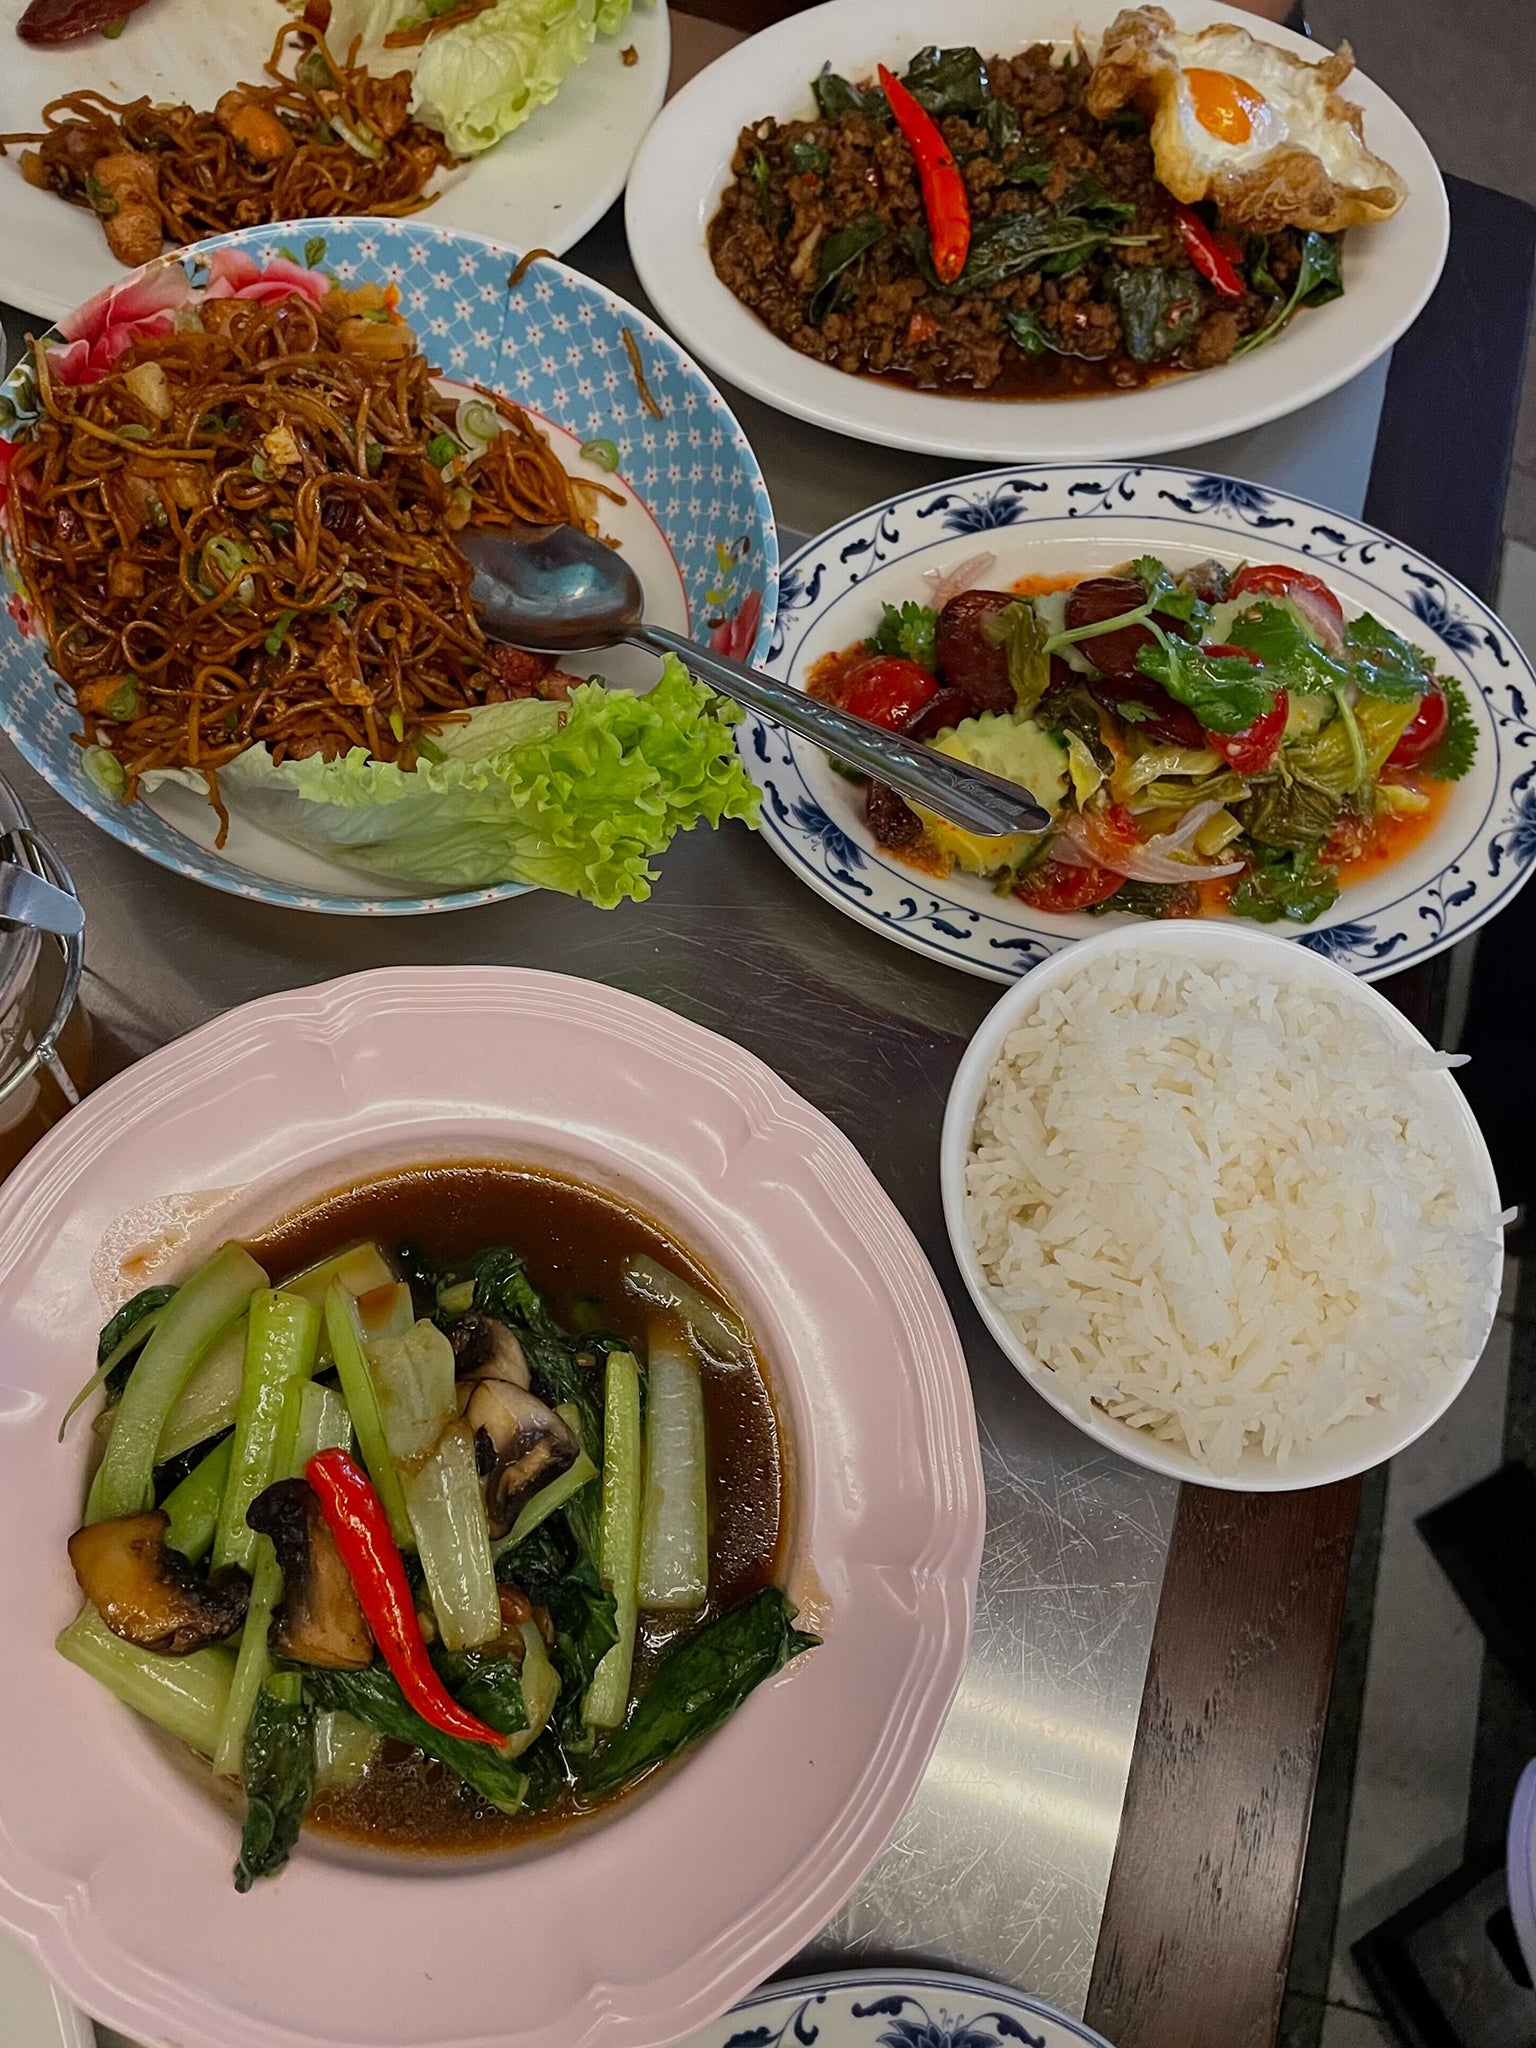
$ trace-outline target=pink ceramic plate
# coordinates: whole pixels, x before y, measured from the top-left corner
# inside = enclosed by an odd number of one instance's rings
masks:
[[[0,1915],[73,1997],[155,2048],[579,2048],[654,2048],[706,2023],[783,1961],[833,1914],[891,1835],[935,1742],[965,1658],[985,1514],[976,1433],[963,1358],[940,1288],[907,1228],[846,1139],[754,1058],[667,1012],[605,987],[530,971],[390,970],[259,1001],[150,1058],[88,1100],[12,1176],[0,1203]],[[826,1642],[757,1693],[719,1735],[606,1821],[522,1857],[411,1863],[306,1840],[284,1876],[240,1899],[230,1884],[235,1828],[177,1753],[51,1650],[76,1601],[63,1553],[80,1501],[85,1432],[54,1442],[63,1406],[87,1372],[102,1315],[145,1281],[327,1189],[408,1163],[495,1158],[562,1168],[635,1200],[707,1259],[763,1339],[795,1448],[789,1586]]]

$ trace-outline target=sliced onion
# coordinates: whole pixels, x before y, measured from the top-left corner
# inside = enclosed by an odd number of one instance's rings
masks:
[[[995,553],[985,552],[968,558],[948,571],[932,570],[925,572],[925,579],[931,584],[931,604],[934,610],[941,610],[955,597],[977,586],[980,580],[993,566],[997,559]]]
[[[1209,798],[1191,807],[1176,829],[1133,848],[1103,847],[1102,836],[1094,832],[1092,822],[1079,814],[1070,819],[1050,849],[1051,857],[1073,866],[1095,866],[1145,883],[1176,884],[1201,881],[1239,872],[1247,865],[1244,861],[1208,863],[1186,857],[1183,852],[1203,824],[1221,807]]]

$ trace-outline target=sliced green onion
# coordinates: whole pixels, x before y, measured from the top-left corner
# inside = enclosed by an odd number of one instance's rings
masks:
[[[146,442],[151,439],[151,429],[142,423],[130,422],[116,428],[116,436],[119,440],[136,443]]]
[[[404,743],[406,732],[404,716],[397,707],[390,713],[388,722],[392,735],[398,743]]]
[[[123,16],[104,25],[100,32],[104,38],[115,40],[123,34],[127,24],[127,17]]]
[[[377,475],[382,467],[385,454],[385,450],[382,444],[375,440],[370,440],[364,445],[365,465],[370,475]]]
[[[258,452],[252,456],[250,466],[253,473],[259,481],[268,482],[273,481],[275,473],[270,463],[264,454]]]
[[[504,429],[504,424],[495,407],[481,397],[471,397],[460,400],[455,417],[455,434],[473,456],[481,453],[495,441]]]
[[[454,436],[445,432],[433,436],[426,446],[426,459],[439,469],[444,468],[457,459],[462,452],[460,445]]]
[[[642,1498],[642,1445],[638,1362],[631,1353],[615,1351],[607,1359],[599,1551],[601,1577],[614,1599],[618,1639],[600,1661],[588,1692],[584,1717],[596,1728],[617,1728],[627,1712],[637,1621],[636,1591]]]
[[[123,679],[107,701],[104,715],[116,722],[126,722],[137,717],[140,709],[140,699],[135,677],[129,676]]]
[[[83,750],[81,763],[83,774],[106,796],[117,801],[125,800],[127,774],[118,758],[108,749],[94,745]]]
[[[619,448],[613,440],[606,438],[596,438],[583,443],[578,450],[579,457],[610,473],[617,470],[621,458]]]
[[[264,643],[265,651],[269,656],[276,657],[280,656],[289,631],[297,614],[293,609],[285,609],[280,613]]]

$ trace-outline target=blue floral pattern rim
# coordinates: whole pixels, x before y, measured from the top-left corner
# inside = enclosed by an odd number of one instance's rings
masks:
[[[1536,673],[1511,633],[1474,594],[1400,541],[1321,505],[1241,480],[1155,464],[1059,464],[988,470],[910,492],[852,517],[802,547],[781,569],[778,622],[766,666],[802,686],[813,659],[868,635],[883,603],[926,598],[925,575],[949,571],[980,552],[997,556],[997,567],[976,580],[1002,586],[1030,572],[1088,575],[1142,553],[1291,563],[1330,579],[1350,611],[1370,609],[1423,646],[1466,690],[1479,726],[1478,759],[1420,847],[1374,876],[1346,886],[1333,910],[1308,928],[1285,923],[1267,927],[1370,979],[1402,971],[1466,937],[1508,903],[1536,864]],[[844,912],[902,945],[981,977],[1010,982],[1074,939],[1104,928],[1108,918],[1043,915],[967,876],[937,879],[903,864],[873,841],[857,789],[836,774],[815,747],[749,716],[738,730],[738,745],[764,796],[762,830],[777,853],[800,878]]]
[[[690,2039],[682,2048],[1111,2048],[1098,2033],[1029,1995],[1006,1986],[963,1975],[918,1970],[872,1971],[830,1974],[766,1986]]]
[[[508,288],[520,252],[489,238],[416,220],[327,218],[249,229],[214,238],[160,262],[183,262],[189,274],[217,247],[242,248],[262,263],[323,239],[318,265],[347,285],[377,280],[398,285],[401,307],[437,371],[455,382],[486,384],[579,439],[612,440],[620,454],[615,477],[650,514],[678,567],[693,629],[746,659],[763,659],[773,632],[777,599],[778,543],[767,488],[750,442],[708,377],[653,320],[598,283],[547,257],[531,264],[514,291]],[[336,866],[337,889],[300,888],[252,872],[200,847],[140,802],[125,806],[99,791],[81,771],[77,715],[46,662],[40,641],[23,636],[14,612],[0,628],[0,723],[29,764],[71,804],[112,836],[171,871],[230,894],[282,907],[344,915],[403,916],[451,911],[523,894],[530,885],[517,882],[432,896],[382,897],[349,893],[347,870]],[[640,352],[658,418],[645,405],[624,344],[627,330]]]

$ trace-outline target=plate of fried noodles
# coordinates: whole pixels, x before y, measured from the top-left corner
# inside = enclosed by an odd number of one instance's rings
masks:
[[[125,0],[124,17],[106,31],[41,45],[10,35],[0,73],[0,298],[54,320],[162,251],[249,226],[315,217],[406,217],[425,209],[436,223],[562,254],[599,219],[621,191],[633,156],[664,95],[671,49],[665,0],[511,0],[264,0],[154,0],[138,12]]]
[[[31,765],[104,830],[165,866],[225,891],[281,905],[352,914],[433,912],[547,886],[607,907],[648,894],[659,856],[678,831],[756,817],[757,797],[735,755],[729,710],[672,661],[625,650],[555,662],[488,643],[468,599],[470,568],[454,537],[465,529],[575,523],[625,552],[646,590],[648,616],[748,659],[764,650],[776,614],[777,556],[768,493],[742,430],[699,369],[639,312],[556,261],[419,221],[338,219],[246,230],[145,267],[30,344],[0,393],[0,550],[11,591],[0,635],[0,721]]]

